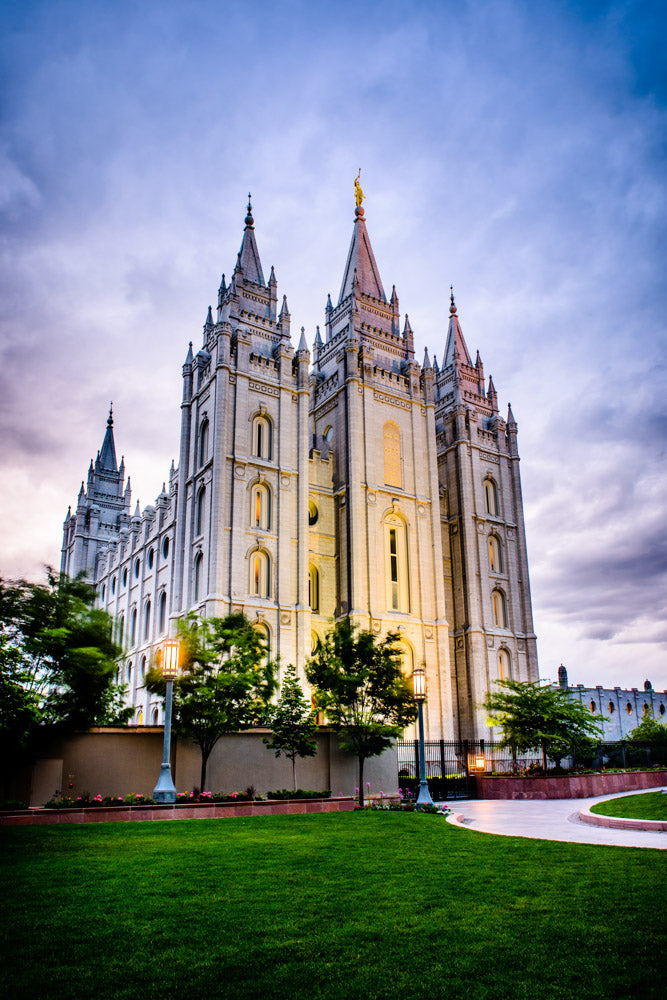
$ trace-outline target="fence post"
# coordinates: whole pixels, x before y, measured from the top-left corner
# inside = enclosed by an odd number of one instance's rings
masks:
[[[440,759],[441,775],[441,779],[444,779],[446,774],[445,763],[444,745],[444,741],[442,738],[439,742],[440,748]]]
[[[463,757],[465,764],[465,774],[467,780],[469,777],[469,769],[468,750],[469,742],[467,739],[463,741]]]
[[[622,754],[623,768],[626,769],[627,765],[626,740],[625,742],[624,738],[621,742]]]
[[[415,773],[415,778],[419,779],[420,770],[419,747],[419,741],[415,738],[414,745]]]

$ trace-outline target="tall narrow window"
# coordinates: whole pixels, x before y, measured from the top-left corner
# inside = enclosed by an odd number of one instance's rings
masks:
[[[136,641],[137,612],[136,608],[133,608],[131,613],[130,626],[130,646],[134,646]]]
[[[201,597],[203,578],[203,556],[201,552],[196,555],[194,563],[193,586],[193,597],[194,601],[199,601]]]
[[[486,510],[489,515],[494,516],[499,516],[499,506],[497,485],[491,477],[485,479],[484,484]]]
[[[144,614],[144,633],[143,635],[144,641],[148,641],[150,634],[151,612],[151,602],[152,601],[148,600],[145,605]]]
[[[250,557],[250,570],[249,589],[251,595],[264,598],[268,598],[270,594],[270,564],[268,554],[262,550],[255,550]]]
[[[167,600],[165,591],[163,591],[160,596],[159,601],[159,608],[158,615],[159,621],[158,630],[160,634],[164,633],[166,629]]]
[[[511,664],[509,652],[504,649],[500,649],[498,653],[498,680],[506,680],[511,679]]]
[[[269,530],[271,522],[271,495],[267,484],[259,483],[253,486],[251,494],[251,526],[265,530]]]
[[[319,612],[319,574],[317,568],[311,565],[309,568],[309,607],[315,612]]]
[[[266,416],[262,414],[254,417],[252,425],[252,454],[257,457],[267,460],[272,459],[272,425],[270,419]]]
[[[507,625],[507,616],[506,601],[504,593],[500,589],[495,589],[492,593],[493,610],[494,622],[496,626],[505,628]]]
[[[402,488],[400,429],[394,421],[388,421],[384,424],[383,431],[384,475],[384,484]]]
[[[208,459],[209,445],[209,420],[205,417],[200,427],[199,436],[199,448],[198,463],[199,467],[203,466]]]
[[[387,606],[391,610],[405,612],[410,611],[408,553],[406,525],[400,516],[394,513],[388,516],[385,521],[386,566]]]
[[[196,519],[195,531],[196,535],[202,534],[204,530],[205,520],[206,489],[203,485],[197,494],[196,511]]]
[[[501,573],[503,569],[502,549],[500,541],[496,535],[490,535],[488,540],[489,544],[489,559],[491,572],[496,573]]]

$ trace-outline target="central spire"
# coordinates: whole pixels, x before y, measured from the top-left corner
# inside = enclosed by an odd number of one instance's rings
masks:
[[[338,305],[354,291],[387,302],[370,241],[366,228],[365,213],[361,203],[364,196],[357,177],[355,181],[355,198],[356,204],[354,229],[338,301]]]
[[[105,435],[99,455],[99,468],[108,471],[118,472],[117,465],[113,429],[113,411],[111,402]]]
[[[237,262],[237,269],[241,270],[246,281],[261,285],[265,284],[263,273],[254,233],[254,220],[252,214],[251,197],[249,193],[248,198],[247,213],[245,219],[245,227]]]

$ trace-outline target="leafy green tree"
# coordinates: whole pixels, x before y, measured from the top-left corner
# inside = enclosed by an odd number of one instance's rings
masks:
[[[16,770],[28,761],[41,715],[38,692],[33,689],[31,674],[19,648],[10,644],[6,636],[0,633],[0,760],[2,764],[3,786],[2,797],[8,799],[10,782]]]
[[[634,729],[627,734],[627,739],[657,744],[663,744],[667,745],[667,725],[660,723],[652,717],[650,708],[648,707],[644,710],[641,723]]]
[[[314,686],[317,706],[325,712],[329,721],[338,734],[341,748],[355,755],[359,762],[359,799],[362,806],[364,801],[363,773],[365,760],[384,752],[416,717],[417,709],[409,679],[403,675],[398,633],[389,633],[380,641],[372,631],[356,629],[347,618],[335,623],[306,665],[306,678]]]
[[[179,735],[189,738],[199,747],[201,758],[200,789],[205,790],[207,765],[213,749],[222,736],[265,721],[269,703],[276,686],[273,665],[267,660],[265,643],[257,631],[243,614],[236,614],[221,618],[201,619],[191,611],[178,624],[177,632],[181,645],[181,675],[174,681],[173,726]],[[146,686],[153,692],[164,694],[165,682],[158,663],[147,673]]]
[[[502,729],[501,746],[509,747],[515,755],[540,747],[542,751],[543,769],[547,769],[547,755],[559,760],[574,750],[581,751],[589,747],[594,739],[599,739],[602,734],[599,716],[594,716],[579,702],[571,701],[565,689],[551,686],[549,682],[505,680],[497,682],[502,690],[488,692],[482,706],[489,714],[487,725],[499,725]]]
[[[267,724],[272,730],[271,738],[264,737],[263,741],[269,749],[274,750],[277,758],[283,753],[291,760],[293,776],[293,790],[297,789],[295,760],[297,756],[302,758],[313,756],[317,753],[317,743],[316,739],[317,727],[315,714],[306,701],[294,667],[291,663],[287,668],[281,688],[280,698],[275,706],[270,709]]]

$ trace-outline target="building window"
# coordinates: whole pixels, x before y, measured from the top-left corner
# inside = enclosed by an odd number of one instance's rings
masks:
[[[125,587],[127,586],[128,577],[128,573],[127,568],[124,568],[122,574],[122,586]]]
[[[317,568],[312,565],[309,568],[309,581],[308,585],[309,589],[309,605],[312,611],[319,612],[319,574]]]
[[[252,429],[252,454],[256,457],[267,460],[271,460],[272,456],[272,424],[269,418],[264,415],[258,415],[253,418]]]
[[[492,593],[493,612],[494,624],[499,627],[506,628],[508,623],[507,620],[507,612],[505,594],[500,589],[495,589]]]
[[[269,530],[271,525],[271,494],[267,485],[263,483],[257,483],[252,487],[251,496],[251,526],[265,530]]]
[[[384,484],[400,488],[402,487],[401,461],[401,452],[400,429],[394,421],[388,421],[384,423],[383,432],[384,474]]]
[[[193,600],[196,601],[200,600],[201,596],[203,579],[203,555],[201,552],[196,555],[194,562],[193,587]]]
[[[665,708],[664,704],[661,703],[659,706],[659,713],[661,716],[665,714]]]
[[[595,713],[596,711],[597,705],[596,707],[596,702],[592,700],[590,703],[590,709],[591,713]]]
[[[103,584],[101,590],[101,598],[102,602],[104,602],[106,593],[106,585]]]
[[[262,550],[255,550],[250,557],[249,591],[251,595],[266,598],[270,597],[270,559],[268,553]]]
[[[157,707],[153,707],[152,718],[152,724],[154,725],[158,725],[159,719],[159,711]]]
[[[139,579],[140,569],[140,560],[141,559],[137,558],[134,565],[134,572],[135,578]]]
[[[205,510],[206,490],[204,486],[201,486],[197,495],[196,508],[195,531],[195,535],[200,535],[204,532],[205,516]]]
[[[147,556],[148,566],[149,570],[153,568],[154,558],[154,549],[151,547],[148,552],[148,558]]]
[[[609,702],[608,709],[610,715],[614,713],[615,707],[613,703],[614,702]]]
[[[162,555],[164,559],[167,559],[169,552],[169,548],[170,544],[168,536],[164,538],[162,545]]]
[[[131,613],[130,626],[130,646],[134,646],[136,641],[137,612],[137,608],[133,608]]]
[[[254,627],[260,639],[260,643],[263,650],[263,654],[261,662],[265,664],[269,662],[271,654],[270,637],[269,627],[264,622],[256,622]]]
[[[126,671],[126,681],[128,686],[131,687],[132,677],[132,665],[131,661],[128,661]]]
[[[626,711],[628,715],[632,714],[633,710],[632,704],[628,702],[626,706]]]
[[[316,524],[318,520],[319,514],[318,509],[315,503],[311,500],[309,503],[308,517],[309,525],[312,526]]]
[[[163,591],[159,598],[158,613],[158,630],[160,634],[164,634],[166,627],[167,600],[165,590]]]
[[[200,427],[199,436],[199,445],[198,464],[200,468],[205,464],[208,458],[209,446],[209,422],[207,418],[204,418]]]
[[[486,510],[489,515],[494,516],[499,516],[499,507],[497,486],[494,480],[490,477],[485,479],[484,486]]]
[[[141,682],[143,683],[145,677],[147,664],[147,659],[145,655],[141,658],[140,669],[140,673],[139,677]]]
[[[488,540],[489,544],[489,559],[491,572],[496,573],[503,573],[503,563],[502,546],[499,538],[494,535],[490,535]]]
[[[387,582],[387,605],[390,610],[402,612],[410,612],[407,530],[405,523],[399,515],[392,513],[385,519],[386,576]]]
[[[511,679],[511,661],[509,652],[504,649],[500,649],[498,653],[498,680],[507,680]]]
[[[151,610],[151,602],[152,601],[148,600],[145,605],[144,616],[144,636],[143,634],[144,641],[148,641],[150,634]]]
[[[118,620],[118,644],[122,646],[124,635],[124,616],[121,614]]]
[[[116,577],[114,576],[111,581],[111,595],[115,594],[116,584]]]

